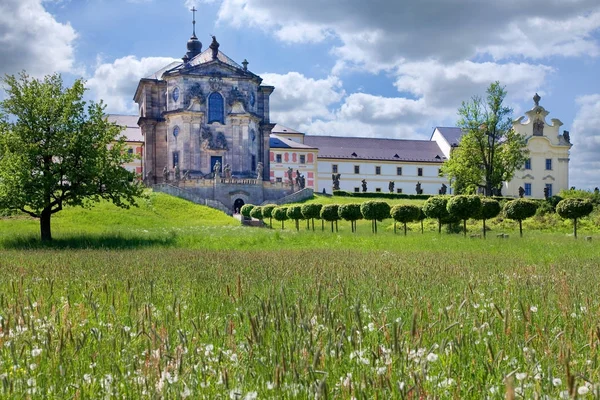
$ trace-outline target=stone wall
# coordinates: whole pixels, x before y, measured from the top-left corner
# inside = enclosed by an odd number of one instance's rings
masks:
[[[309,188],[305,188],[303,189],[283,197],[273,200],[267,200],[260,204],[262,205],[269,204],[276,204],[278,205],[290,203],[294,203],[298,202],[312,198],[314,193],[313,189]]]
[[[224,212],[229,215],[232,215],[232,210],[224,205],[222,202],[205,197],[204,197],[199,193],[195,193],[189,190],[180,188],[169,184],[157,184],[152,187],[155,191],[161,192],[187,200],[193,202],[197,204],[208,206],[219,210]]]

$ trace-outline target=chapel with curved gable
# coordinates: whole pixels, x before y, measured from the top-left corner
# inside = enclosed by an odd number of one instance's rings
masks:
[[[193,177],[210,177],[216,163],[223,167],[227,165],[231,174],[238,178],[255,178],[262,168],[262,178],[268,181],[270,176],[269,159],[269,139],[273,126],[269,119],[269,97],[275,87],[261,85],[262,79],[248,70],[246,59],[241,66],[219,50],[220,45],[214,35],[208,48],[202,51],[202,44],[196,36],[194,20],[194,32],[187,43],[187,51],[180,62],[173,62],[150,76],[141,79],[135,93],[134,100],[139,107],[139,124],[144,140],[144,181],[153,184],[164,182],[163,171],[170,171],[176,167]]]

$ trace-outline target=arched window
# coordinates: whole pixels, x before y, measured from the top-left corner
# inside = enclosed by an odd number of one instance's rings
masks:
[[[208,99],[208,123],[217,122],[224,124],[224,101],[222,96],[217,92],[213,92]]]

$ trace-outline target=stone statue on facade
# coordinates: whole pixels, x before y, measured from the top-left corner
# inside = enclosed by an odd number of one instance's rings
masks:
[[[446,195],[447,191],[447,186],[443,183],[439,191],[439,194],[442,195]]]
[[[367,183],[366,179],[364,179],[361,181],[362,185],[362,192],[367,192]]]
[[[217,41],[215,36],[214,35],[210,35],[212,36],[212,41],[209,47],[211,49],[212,53],[212,59],[215,60],[218,58],[218,50],[220,45]]]
[[[340,185],[339,187],[340,182],[341,174],[337,173],[338,174],[332,174],[333,188],[333,190],[340,190]]]
[[[232,174],[231,171],[231,166],[227,162],[223,167],[223,171],[225,179],[231,179]]]
[[[543,136],[544,125],[544,121],[540,119],[538,119],[534,122],[533,127],[533,136]]]
[[[297,168],[295,178],[295,182],[296,186],[300,187],[300,179],[301,175],[298,169]]]
[[[420,181],[418,181],[415,188],[416,190],[416,194],[420,194],[419,195],[423,193],[423,190],[422,190]]]
[[[293,188],[294,184],[293,177],[293,169],[290,167],[288,167],[288,169],[286,173],[287,175],[290,186]]]
[[[547,200],[549,197],[549,189],[548,187],[544,187],[543,191],[544,193],[544,198]]]
[[[262,181],[263,168],[264,168],[262,162],[258,162],[256,169],[256,175],[257,173],[256,179],[260,181]]]
[[[304,175],[300,174],[297,170],[297,176],[296,176],[298,188],[300,189],[304,189],[305,187],[305,179]]]
[[[180,169],[178,164],[176,164],[174,170],[175,168],[175,181],[178,182],[179,182],[181,176]]]
[[[518,189],[518,193],[520,198],[524,198],[523,197],[525,193],[525,190],[524,189],[521,185]]]
[[[221,164],[219,160],[218,159],[214,165],[213,169],[214,177],[215,179],[219,179],[220,177]]]
[[[167,165],[165,165],[163,169],[163,178],[165,183],[168,182],[169,175],[169,171]]]
[[[563,136],[564,140],[568,143],[571,143],[570,139],[570,135],[569,131],[564,130],[563,132]]]
[[[393,193],[394,191],[395,186],[395,182],[394,181],[390,181],[388,187],[390,193]]]

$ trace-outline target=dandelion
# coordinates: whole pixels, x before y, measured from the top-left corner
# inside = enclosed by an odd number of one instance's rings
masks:
[[[257,392],[249,392],[244,396],[244,400],[256,400],[258,396]]]
[[[91,383],[92,379],[90,374],[84,374],[83,377],[84,382],[87,384]]]
[[[436,362],[438,359],[439,358],[437,354],[433,353],[429,353],[426,358],[428,362]]]
[[[525,372],[521,373],[516,373],[516,376],[517,380],[521,381],[525,379],[527,377],[527,373],[523,373]]]
[[[589,392],[589,388],[586,386],[580,386],[577,390],[578,394],[584,396],[582,395],[587,395]]]
[[[387,367],[378,367],[376,371],[377,373],[377,375],[384,375],[387,371]]]
[[[267,382],[266,385],[267,389],[269,390],[273,390],[274,386],[275,385],[271,382]]]
[[[530,309],[531,312],[536,313],[538,311],[538,307],[534,306],[531,306]]]
[[[42,353],[42,349],[40,349],[36,347],[31,350],[31,353],[32,357],[36,357],[40,355]]]
[[[180,394],[182,398],[186,398],[190,396],[192,393],[188,386],[186,385],[185,384],[184,389]]]
[[[562,380],[559,378],[554,378],[552,381],[553,386],[557,387],[561,385],[562,385]]]

